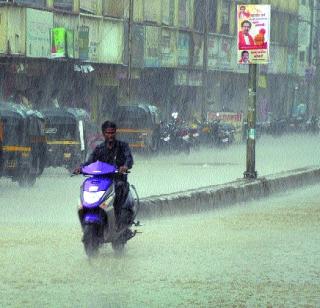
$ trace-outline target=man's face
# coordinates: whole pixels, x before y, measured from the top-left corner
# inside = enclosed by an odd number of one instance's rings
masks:
[[[247,53],[243,53],[242,58],[243,62],[246,62],[244,63],[248,62],[249,58],[249,54]]]
[[[106,141],[110,143],[114,141],[115,139],[116,133],[116,129],[112,128],[108,128],[103,131],[103,135]]]
[[[248,34],[251,27],[249,23],[244,23],[242,27],[242,30],[244,34]]]

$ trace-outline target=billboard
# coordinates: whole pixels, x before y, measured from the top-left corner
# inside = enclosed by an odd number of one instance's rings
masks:
[[[237,5],[237,30],[238,28],[237,43],[238,48],[237,53],[237,62],[240,64],[265,64],[269,62],[270,31],[270,5],[263,5],[244,4],[240,5]]]

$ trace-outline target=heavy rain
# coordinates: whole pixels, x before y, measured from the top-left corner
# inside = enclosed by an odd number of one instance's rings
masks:
[[[320,1],[312,0],[268,1],[192,0],[18,0],[0,2],[0,261],[0,307],[320,307],[319,197],[320,117],[319,85],[320,79],[319,37]],[[277,180],[282,192],[263,199],[253,200],[254,190],[248,200],[202,209],[154,214],[152,210],[139,212],[139,199],[144,207],[144,199],[157,208],[170,195],[181,194],[184,203],[192,202],[183,193],[239,182],[258,183],[255,189],[272,183],[270,177]],[[298,175],[302,170],[311,176]]]

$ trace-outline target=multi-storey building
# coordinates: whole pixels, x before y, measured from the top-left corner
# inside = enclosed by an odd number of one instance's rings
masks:
[[[0,97],[5,98],[18,91],[23,92],[36,106],[49,104],[57,94],[61,104],[86,107],[98,122],[107,117],[115,104],[124,102],[128,98],[128,70],[131,75],[130,89],[131,101],[145,101],[158,105],[166,115],[175,109],[188,116],[208,110],[223,110],[246,111],[248,67],[236,63],[236,5],[250,1],[211,0],[134,0],[130,10],[130,0],[17,0],[13,1],[0,1]],[[258,117],[264,119],[269,111],[277,117],[288,116],[298,93],[297,86],[305,77],[305,70],[309,65],[298,42],[299,14],[306,1],[291,0],[289,6],[287,0],[270,0],[262,2],[271,5],[271,62],[267,65],[261,65],[258,80]],[[207,74],[207,92],[203,88],[204,67]],[[303,18],[311,22],[311,15],[306,12]],[[304,44],[307,49],[311,42],[306,40]]]

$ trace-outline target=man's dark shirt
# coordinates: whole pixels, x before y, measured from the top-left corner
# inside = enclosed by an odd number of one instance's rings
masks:
[[[117,166],[118,168],[122,166],[127,166],[130,170],[133,165],[133,159],[129,145],[125,142],[117,140],[116,141],[111,149],[108,148],[106,142],[99,144],[94,150],[88,159],[83,165],[84,166],[88,165],[99,160],[99,161],[108,163]]]

